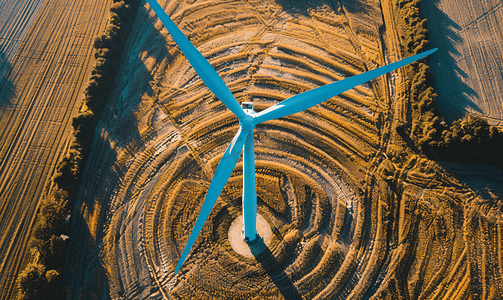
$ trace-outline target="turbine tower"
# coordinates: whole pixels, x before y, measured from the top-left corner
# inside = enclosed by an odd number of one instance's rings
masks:
[[[257,205],[255,174],[254,145],[254,129],[257,124],[297,113],[312,107],[359,85],[425,57],[435,52],[436,48],[401,60],[382,67],[304,92],[287,99],[258,113],[253,110],[252,102],[244,102],[241,107],[222,79],[211,65],[191,43],[170,18],[156,0],[146,0],[149,4],[180,48],[199,76],[213,93],[239,119],[240,127],[221,159],[217,167],[196,222],[175,269],[176,275],[185,260],[219,196],[232,173],[244,147],[243,164],[243,209],[244,237],[246,241],[251,242],[257,237],[256,227]]]

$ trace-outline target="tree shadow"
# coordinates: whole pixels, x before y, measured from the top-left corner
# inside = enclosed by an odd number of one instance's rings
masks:
[[[281,6],[284,11],[291,15],[301,14],[299,15],[309,16],[309,8],[315,8],[324,6],[328,6],[334,10],[338,8],[339,6],[338,0],[276,0],[276,3]]]
[[[280,5],[284,11],[292,15],[299,14],[304,15],[308,15],[308,11],[309,5],[307,0],[291,0],[293,1],[285,0],[276,0],[276,3]]]
[[[258,237],[253,241],[248,243],[251,251],[255,258],[260,264],[285,299],[293,300],[298,299],[302,299],[302,297],[294,284],[286,273],[281,265],[273,254],[264,242],[262,237]]]
[[[4,53],[0,50],[0,106],[1,106],[13,103],[11,101],[15,94],[13,85],[8,76],[11,69],[11,65]]]
[[[467,112],[472,111],[479,113],[484,113],[472,99],[479,97],[477,93],[462,80],[471,76],[459,67],[455,58],[462,55],[455,47],[464,41],[458,33],[463,29],[446,14],[439,9],[440,0],[433,0],[431,1],[423,1],[421,8],[421,16],[426,18],[430,42],[430,48],[439,48],[436,54],[431,56],[429,60],[430,69],[435,79],[434,84],[435,89],[439,96],[436,101],[436,107],[451,122],[464,116]],[[449,91],[454,89],[458,91],[455,104],[447,102],[449,98],[454,98],[453,93]],[[449,82],[448,86],[441,85],[442,83],[438,78],[443,78],[445,82]]]
[[[125,176],[129,166],[119,163],[118,148],[124,149],[133,155],[145,145],[145,141],[153,136],[139,132],[140,125],[135,113],[140,110],[145,97],[152,97],[154,93],[150,83],[155,80],[139,53],[149,57],[157,57],[161,62],[164,58],[163,54],[159,56],[158,49],[149,49],[149,43],[144,43],[139,46],[133,45],[131,41],[137,40],[139,35],[143,34],[142,28],[135,30],[133,26],[121,56],[116,75],[108,97],[98,123],[94,130],[94,135],[83,173],[77,198],[73,210],[70,243],[66,269],[63,278],[66,289],[64,295],[66,299],[101,299],[120,298],[134,290],[145,286],[154,287],[153,282],[146,280],[134,282],[118,291],[116,286],[109,285],[119,275],[109,272],[103,259],[107,224],[114,213],[113,198],[118,186]],[[134,23],[136,25],[153,27],[145,8],[140,8]],[[154,40],[162,40],[162,34],[155,29]],[[119,229],[112,232],[119,242],[122,233]],[[88,216],[95,216],[92,223]],[[151,291],[147,287],[145,291]]]
[[[99,246],[90,229],[82,215],[79,211],[75,211],[72,215],[72,225],[70,241],[65,270],[63,277],[62,289],[60,292],[60,299],[110,299],[109,295],[110,291],[108,273],[104,266],[99,254]]]
[[[497,204],[495,199],[499,199],[503,198],[503,171],[495,167],[483,164],[451,162],[443,161],[445,162],[438,162],[441,167],[451,175],[471,189],[474,193],[485,201],[492,204]]]

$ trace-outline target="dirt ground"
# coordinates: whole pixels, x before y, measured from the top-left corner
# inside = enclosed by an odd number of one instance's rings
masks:
[[[437,101],[437,105],[445,116],[451,121],[459,118],[468,113],[483,116],[493,125],[503,126],[503,76],[501,71],[503,67],[503,32],[502,28],[503,12],[503,3],[498,0],[463,0],[459,1],[443,0],[423,1],[422,12],[428,21],[428,28],[430,33],[431,47],[439,47],[438,55],[432,57],[430,66],[435,78],[435,88],[440,97]]]
[[[238,129],[238,121],[207,89],[146,3],[137,15],[107,107],[98,126],[74,212],[68,268],[64,275],[67,299],[230,299],[397,299],[490,299],[503,296],[503,171],[483,165],[435,162],[410,151],[393,131],[408,110],[398,99],[408,81],[400,71],[372,81],[304,112],[262,124],[255,129],[256,170],[259,211],[273,231],[267,251],[252,258],[239,255],[232,248],[227,236],[232,222],[241,214],[242,166],[239,162],[178,276],[172,273],[192,228],[219,159]],[[257,112],[297,93],[372,69],[400,58],[395,1],[292,1],[274,0],[194,1],[168,0],[159,2],[187,36],[218,71],[238,101],[253,101]],[[1,299],[15,298],[14,280],[29,256],[26,244],[41,194],[49,185],[55,164],[67,150],[71,115],[77,112],[85,81],[92,65],[91,39],[105,27],[110,2],[46,0],[11,60],[2,84],[0,110],[0,260]],[[498,5],[480,7],[491,18],[502,12]],[[436,76],[452,85],[452,73]],[[476,104],[494,118],[490,105]],[[439,54],[448,62],[457,65],[446,52]]]
[[[381,140],[375,123],[390,105],[385,78],[366,84],[307,112],[265,123],[256,129],[256,152],[259,210],[274,231],[269,251],[275,254],[270,266],[284,265],[273,276],[253,259],[242,257],[233,251],[226,237],[232,220],[239,216],[242,175],[241,161],[209,219],[194,249],[211,255],[207,262],[199,264],[200,254],[190,256],[180,275],[173,278],[173,269],[182,246],[194,220],[219,158],[238,129],[238,122],[202,83],[147,5],[137,16],[108,110],[104,114],[84,178],[85,187],[78,199],[82,220],[72,233],[77,256],[71,259],[73,269],[88,271],[66,274],[71,288],[67,297],[83,297],[106,291],[114,298],[141,299],[161,297],[170,293],[186,298],[208,296],[239,298],[248,295],[269,297],[307,294],[314,295],[335,284],[316,279],[324,273],[336,274],[327,268],[350,253],[348,265],[354,264],[356,257],[350,245],[362,237],[350,229],[360,227],[364,215],[358,187]],[[239,101],[253,100],[255,109],[261,110],[296,93],[359,73],[382,62],[383,47],[378,33],[381,23],[378,1],[364,7],[349,5],[340,8],[330,1],[317,1],[309,4],[266,1],[197,2],[190,5],[182,1],[160,2],[168,13],[216,68]],[[295,276],[277,287],[276,276]],[[235,267],[235,272],[228,273],[220,260]],[[299,292],[292,288],[294,280],[303,280]],[[191,288],[194,282],[208,282],[208,289],[201,285]],[[94,249],[90,255],[84,254],[85,249]],[[320,262],[321,273],[313,270]],[[102,278],[92,283],[85,278]],[[249,277],[240,284],[238,277]],[[313,263],[306,268],[301,266],[309,261]]]
[[[489,264],[501,265],[499,243],[490,242],[501,238],[501,171],[489,167],[434,162],[406,150],[392,130],[409,108],[398,100],[408,80],[401,72],[376,80],[302,113],[261,124],[255,131],[259,211],[274,231],[267,253],[253,258],[244,257],[232,250],[227,234],[233,221],[240,213],[242,166],[239,162],[185,264],[176,277],[173,271],[199,210],[219,159],[238,128],[238,122],[202,83],[147,4],[138,15],[108,107],[101,122],[84,178],[84,188],[78,198],[79,218],[73,232],[72,270],[83,270],[66,274],[70,297],[90,297],[103,294],[125,299],[174,298],[345,299],[396,297],[412,298],[469,298],[476,294],[486,298],[499,293],[499,272],[488,273]],[[395,3],[387,1],[326,1],[290,2],[267,1],[198,1],[189,4],[182,1],[161,1],[161,5],[222,76],[239,101],[253,101],[257,112],[299,92],[362,72],[400,57]],[[470,180],[471,173],[482,180]]]
[[[104,28],[111,1],[72,1],[58,0],[8,1],[0,1],[0,40],[2,76],[0,86],[0,284],[0,299],[9,299],[15,296],[15,279],[31,256],[27,244],[36,213],[43,191],[49,188],[55,165],[64,156],[71,132],[71,117],[79,110],[83,89],[90,74],[92,63],[92,39]]]

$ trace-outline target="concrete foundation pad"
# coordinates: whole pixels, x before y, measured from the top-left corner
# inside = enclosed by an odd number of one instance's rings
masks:
[[[256,255],[264,250],[266,246],[269,246],[271,242],[272,232],[270,225],[267,222],[260,214],[257,214],[257,232],[259,236],[254,241],[250,242],[246,242],[244,239],[243,229],[244,227],[243,219],[243,215],[241,215],[232,222],[228,232],[228,235],[231,246],[235,252],[245,257],[253,258],[255,253]],[[258,243],[257,239],[261,239],[263,241]]]

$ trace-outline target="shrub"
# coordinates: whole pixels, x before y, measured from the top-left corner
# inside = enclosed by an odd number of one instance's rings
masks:
[[[68,155],[61,161],[56,168],[56,173],[54,179],[53,177],[53,181],[57,186],[58,188],[69,191],[72,187],[74,179],[75,179],[75,175],[73,171],[74,167],[73,162]]]
[[[60,273],[55,270],[50,270],[46,272],[46,270],[44,266],[40,264],[29,264],[23,271],[20,276],[19,283],[20,294],[20,299],[25,300],[30,300],[57,299],[57,293],[60,283]]]
[[[103,33],[104,34],[102,34],[95,38],[93,46],[97,49],[110,48],[111,48],[111,37]]]
[[[490,157],[498,156],[503,145],[503,133],[495,127],[490,126],[485,119],[478,116],[468,115],[452,123],[450,128],[443,131],[439,150],[445,155],[451,155],[458,159],[462,159],[475,161],[484,159]]]
[[[42,299],[44,295],[44,288],[47,283],[47,279],[45,275],[45,266],[38,264],[29,264],[21,274],[19,282],[19,287],[21,294],[20,299],[26,300],[33,299]]]
[[[119,1],[114,3],[113,3],[110,10],[114,13],[121,19],[127,19],[130,17],[131,13],[131,6],[127,4],[123,1]]]

